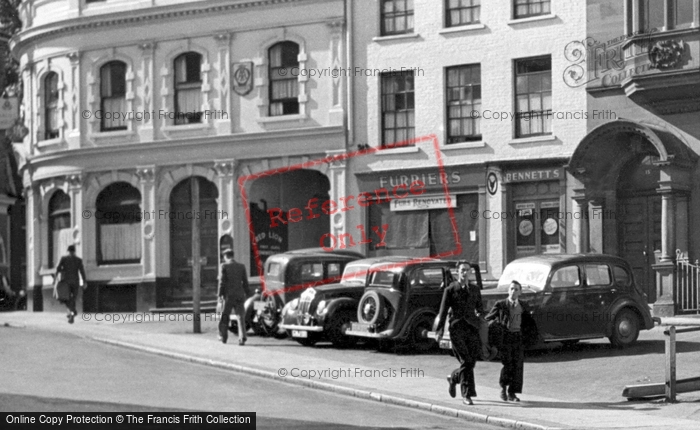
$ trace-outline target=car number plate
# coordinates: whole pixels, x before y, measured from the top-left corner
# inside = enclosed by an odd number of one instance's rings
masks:
[[[307,338],[308,336],[308,332],[306,331],[296,330],[292,330],[292,337],[299,338]]]
[[[352,326],[352,331],[359,331],[368,332],[369,330],[369,326],[368,324],[358,323],[354,323],[353,321]]]
[[[254,304],[254,310],[259,311],[265,309],[266,305],[266,302],[260,301],[256,301],[252,304]]]

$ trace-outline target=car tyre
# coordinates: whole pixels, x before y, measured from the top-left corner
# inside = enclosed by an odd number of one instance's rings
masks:
[[[424,332],[430,331],[432,327],[432,323],[434,319],[424,315],[418,318],[413,324],[409,333],[409,342],[412,349],[417,352],[427,352],[434,348],[437,344],[436,340],[424,336]]]
[[[612,333],[609,338],[612,345],[617,348],[623,348],[632,344],[638,339],[640,323],[636,313],[630,309],[626,308],[619,311],[615,318],[612,329]]]
[[[360,300],[358,305],[357,312],[358,321],[367,324],[378,324],[382,322],[384,318],[385,308],[385,303],[381,296],[375,291],[366,291]]]
[[[353,346],[359,341],[358,337],[354,336],[350,336],[345,333],[350,327],[353,320],[353,316],[352,311],[346,310],[339,312],[332,317],[332,320],[328,328],[328,336],[333,346],[337,348],[345,348]]]
[[[266,336],[272,336],[279,339],[287,337],[287,331],[279,327],[281,320],[281,310],[278,306],[276,300],[272,295],[264,299],[265,305],[263,309],[258,313],[257,323],[254,327],[256,334],[260,334]]]

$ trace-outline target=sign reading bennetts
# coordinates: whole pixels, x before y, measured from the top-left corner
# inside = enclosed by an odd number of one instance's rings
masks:
[[[551,180],[558,180],[564,177],[562,168],[539,168],[537,169],[531,169],[519,171],[511,171],[503,173],[503,183],[524,182],[542,181]]]

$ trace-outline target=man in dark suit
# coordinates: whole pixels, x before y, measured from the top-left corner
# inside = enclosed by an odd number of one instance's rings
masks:
[[[76,299],[79,291],[80,281],[80,275],[83,281],[83,289],[87,288],[87,281],[82,259],[75,255],[76,250],[74,245],[70,245],[67,249],[69,255],[62,256],[56,269],[57,276],[60,276],[59,280],[68,284],[69,288],[69,299],[64,302],[68,308],[68,322],[72,324],[74,321],[74,316],[77,314],[75,306]],[[57,297],[57,282],[54,288],[54,297]]]
[[[520,283],[514,280],[509,284],[509,298],[497,301],[485,319],[494,320],[501,332],[499,337],[503,340],[500,348],[503,367],[500,374],[499,383],[502,389],[500,396],[503,401],[520,401],[516,394],[522,393],[524,362],[524,353],[525,345],[537,340],[537,327],[534,319],[527,304],[518,299],[523,288]]]
[[[450,337],[454,354],[460,363],[460,367],[456,369],[447,378],[449,385],[449,393],[451,397],[456,397],[456,383],[460,384],[464,404],[473,405],[472,397],[476,397],[474,374],[475,363],[481,352],[479,332],[484,311],[479,287],[468,282],[468,275],[471,268],[468,263],[460,263],[458,267],[458,280],[449,285],[444,291],[439,313],[436,319],[434,328],[439,342],[443,335],[444,326],[448,311],[451,308],[449,325]]]
[[[224,300],[224,304],[219,326],[219,340],[226,344],[228,337],[229,314],[234,310],[238,326],[239,345],[243,345],[247,339],[246,334],[247,328],[245,322],[245,310],[244,305],[246,300],[249,295],[249,288],[248,279],[245,266],[233,260],[234,254],[232,250],[226,250],[224,253],[224,262],[221,267],[218,295],[220,300]]]

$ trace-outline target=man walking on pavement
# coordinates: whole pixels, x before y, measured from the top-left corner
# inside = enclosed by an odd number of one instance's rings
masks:
[[[481,350],[479,331],[482,323],[481,319],[484,311],[479,287],[468,282],[468,276],[471,266],[467,263],[460,263],[458,267],[458,281],[452,283],[444,291],[439,313],[436,318],[434,330],[437,335],[438,342],[442,339],[447,312],[451,309],[449,325],[451,343],[454,354],[460,363],[460,367],[456,369],[447,378],[449,385],[449,393],[451,397],[456,397],[456,383],[460,384],[464,404],[473,405],[472,397],[476,397],[474,374],[474,367]]]
[[[60,281],[68,284],[69,288],[69,298],[64,302],[68,308],[68,313],[67,317],[70,324],[74,323],[74,317],[77,313],[75,308],[76,300],[79,290],[80,280],[79,276],[81,276],[83,281],[83,291],[87,286],[87,281],[82,259],[75,255],[76,250],[74,245],[70,245],[67,249],[68,255],[62,256],[56,270],[57,276],[60,276]],[[58,283],[56,283],[54,289],[54,296],[57,297],[57,287]]]
[[[247,329],[245,321],[245,310],[244,305],[249,293],[249,288],[248,279],[245,266],[235,261],[233,251],[229,249],[223,252],[225,262],[221,265],[218,296],[224,303],[223,309],[219,325],[219,340],[226,344],[228,337],[229,316],[233,309],[235,314],[238,326],[238,331],[239,345],[243,345],[247,339],[246,334]]]

